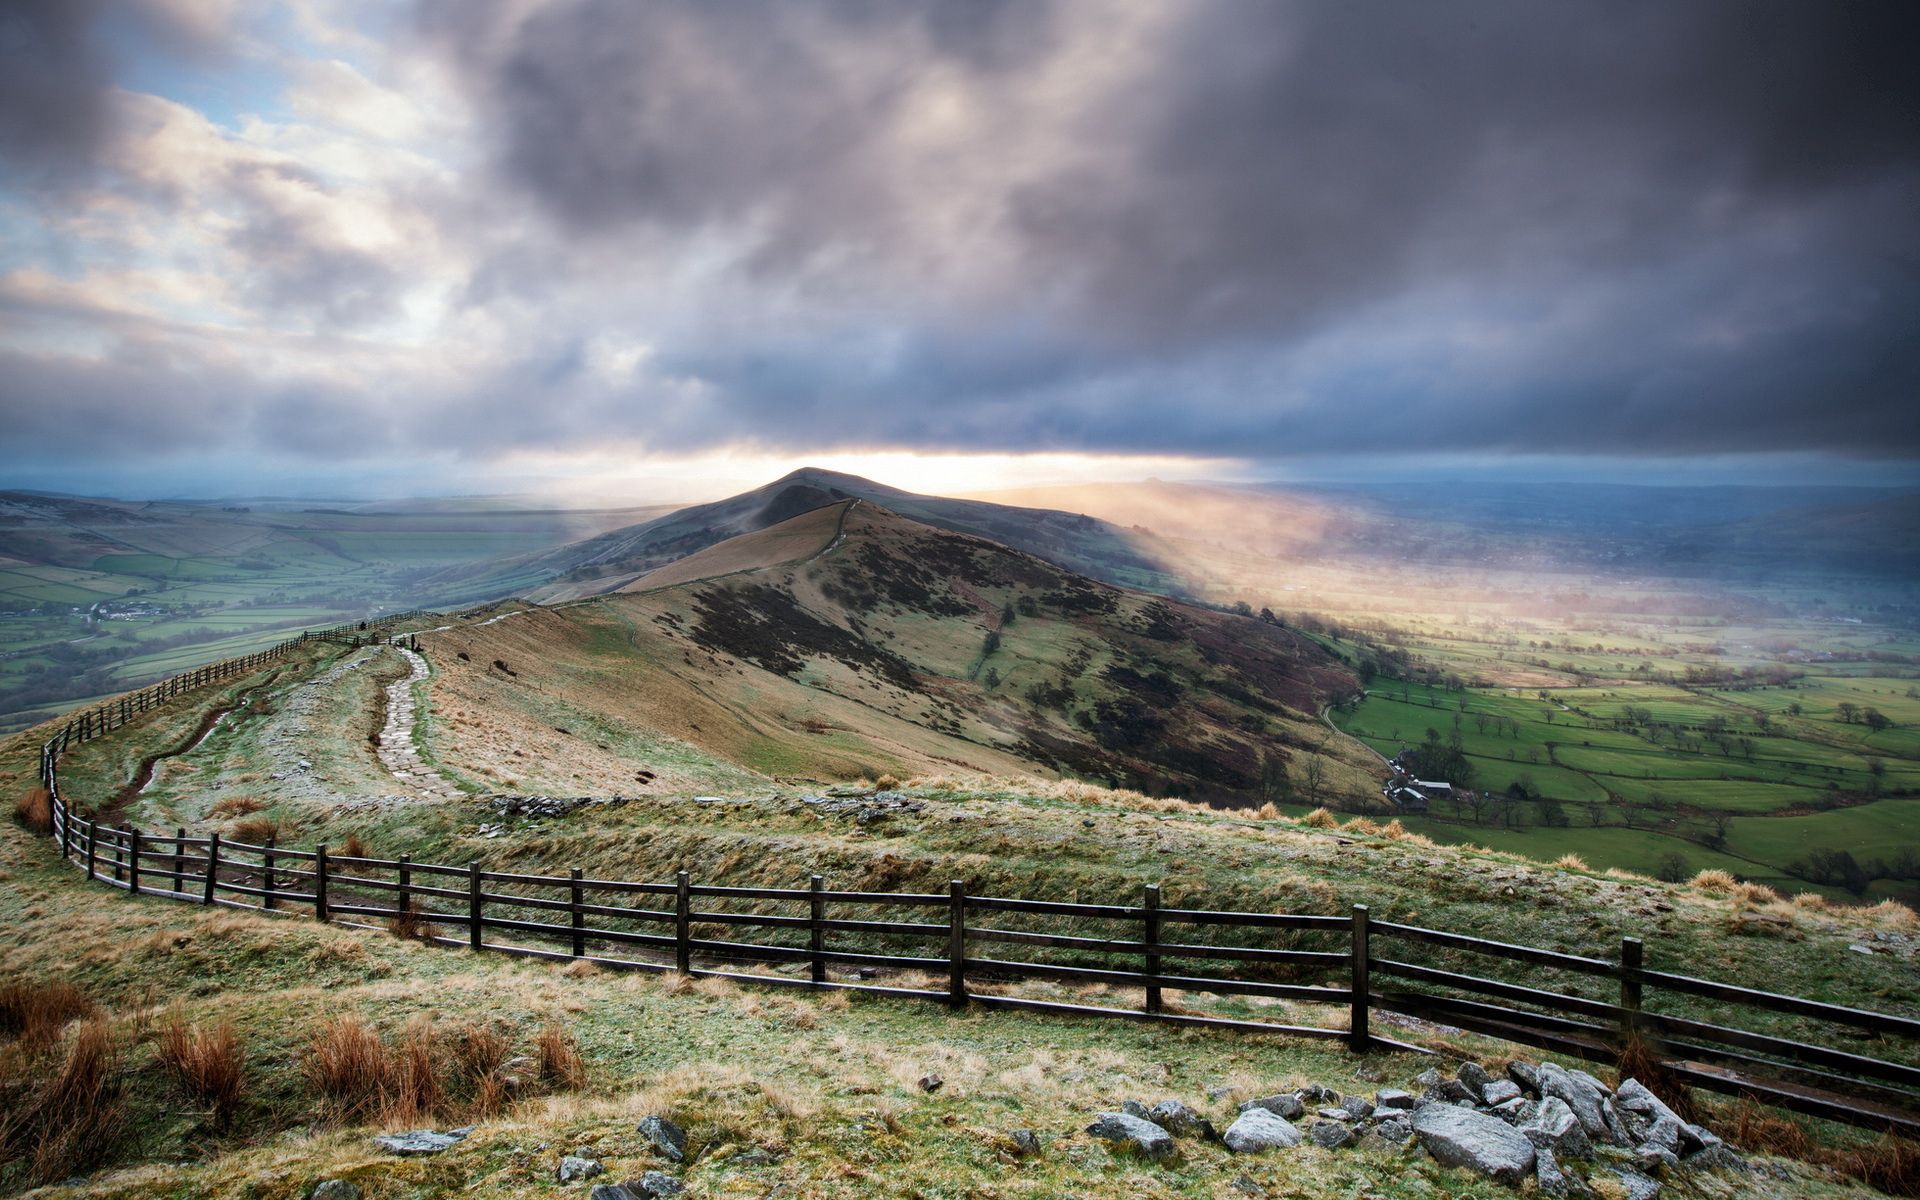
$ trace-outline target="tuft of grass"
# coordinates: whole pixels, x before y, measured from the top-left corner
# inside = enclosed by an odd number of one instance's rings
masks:
[[[232,1024],[224,1021],[210,1027],[190,1023],[175,1016],[161,1027],[157,1054],[159,1061],[186,1095],[211,1107],[218,1128],[228,1129],[245,1091],[245,1050]]]
[[[1302,816],[1299,823],[1312,828],[1323,829],[1333,829],[1339,826],[1339,819],[1325,807],[1319,807]]]
[[[250,817],[233,823],[228,830],[228,837],[239,842],[255,845],[266,845],[269,841],[278,842],[283,831],[281,823],[275,819],[259,817]]]
[[[1566,853],[1553,860],[1551,865],[1559,869],[1566,870],[1588,871],[1591,869],[1588,863],[1579,855],[1575,853]]]
[[[52,1042],[71,1021],[97,1015],[97,1005],[75,986],[63,980],[44,982],[21,980],[0,984],[0,1036],[15,1038],[25,1045],[36,1046]]]
[[[477,1020],[465,1022],[456,1030],[453,1042],[453,1057],[456,1073],[471,1091],[473,1107],[482,1116],[494,1115],[510,1099],[511,1087],[506,1068],[512,1055],[512,1043],[507,1034],[494,1024]]]
[[[247,816],[263,810],[269,807],[266,802],[257,798],[248,796],[231,796],[219,800],[209,807],[207,817],[215,820]]]
[[[1696,873],[1689,882],[1689,886],[1695,890],[1712,893],[1730,894],[1738,887],[1738,882],[1730,872],[1719,869],[1706,869]]]
[[[575,1038],[564,1028],[556,1023],[545,1026],[537,1036],[535,1041],[541,1080],[551,1087],[572,1091],[586,1084],[585,1062]]]
[[[14,811],[16,820],[30,831],[43,836],[52,833],[52,795],[46,788],[37,786],[28,789],[16,800]]]
[[[345,841],[333,852],[339,855],[348,858],[367,858],[372,857],[370,849],[357,832],[350,833]]]
[[[369,1120],[381,1112],[388,1102],[393,1069],[386,1046],[370,1026],[354,1016],[339,1016],[321,1026],[309,1039],[300,1065],[308,1081],[337,1119],[347,1124]]]
[[[446,1100],[440,1069],[445,1056],[437,1030],[430,1018],[422,1016],[409,1022],[388,1065],[389,1074],[382,1117],[395,1125],[414,1125],[424,1121],[445,1108]]]
[[[18,1077],[0,1081],[0,1162],[25,1161],[28,1185],[49,1184],[101,1165],[114,1153],[125,1134],[124,1122],[122,1057],[105,1018],[95,1017],[82,1025],[56,1067],[48,1057],[32,1056],[22,1064]]]
[[[405,940],[427,939],[437,936],[437,928],[425,918],[425,911],[416,898],[409,897],[404,905],[387,918],[386,929],[392,936]]]
[[[1777,1110],[1767,1108],[1744,1096],[1735,1108],[1731,1124],[1731,1140],[1745,1150],[1820,1164],[1857,1179],[1887,1194],[1908,1197],[1920,1196],[1920,1145],[1886,1134],[1870,1145],[1847,1148],[1830,1147],[1795,1120]]]

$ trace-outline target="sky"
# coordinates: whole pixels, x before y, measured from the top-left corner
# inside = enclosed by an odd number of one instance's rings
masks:
[[[418,0],[9,0],[0,7],[0,485],[125,495],[381,495],[543,490],[669,501],[813,463],[930,491],[1120,478],[1441,478],[1920,483],[1920,217],[1920,5],[1696,0],[1249,3],[1242,0]]]

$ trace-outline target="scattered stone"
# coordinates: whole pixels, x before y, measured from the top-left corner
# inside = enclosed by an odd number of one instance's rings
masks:
[[[1275,1095],[1249,1100],[1239,1105],[1238,1111],[1243,1114],[1254,1109],[1261,1109],[1281,1118],[1292,1119],[1303,1115],[1305,1107],[1300,1095],[1296,1093],[1281,1093]]]
[[[1377,1109],[1409,1110],[1415,1107],[1416,1099],[1411,1093],[1396,1088],[1383,1088],[1376,1093],[1375,1104]]]
[[[1522,1060],[1516,1060],[1508,1064],[1507,1073],[1510,1080],[1518,1085],[1528,1094],[1538,1096],[1540,1091],[1538,1071],[1533,1065]]]
[[[1014,1131],[1009,1135],[1015,1155],[1022,1158],[1031,1158],[1039,1156],[1042,1152],[1043,1146],[1034,1130],[1022,1128]]]
[[[1655,1121],[1668,1117],[1676,1122],[1683,1124],[1673,1110],[1636,1079],[1629,1078],[1621,1083],[1615,1095],[1616,1105],[1623,1110],[1644,1116]]]
[[[1456,1072],[1456,1079],[1467,1088],[1472,1098],[1477,1102],[1482,1099],[1486,1087],[1491,1081],[1489,1074],[1478,1064],[1472,1061],[1462,1062]]]
[[[1318,1084],[1309,1084],[1299,1090],[1298,1094],[1304,1102],[1315,1103],[1338,1104],[1342,1099],[1341,1093],[1337,1091]]]
[[[1496,1117],[1451,1105],[1433,1104],[1416,1110],[1411,1125],[1421,1144],[1434,1159],[1444,1165],[1466,1167],[1514,1187],[1533,1169],[1537,1151],[1528,1138]]]
[[[1415,1077],[1414,1083],[1425,1089],[1430,1090],[1438,1088],[1447,1078],[1437,1069],[1429,1068]]]
[[[685,1192],[685,1186],[677,1179],[658,1171],[647,1171],[637,1179],[614,1185],[596,1185],[591,1191],[589,1200],[656,1200],[660,1198],[680,1195]]]
[[[1655,1180],[1637,1171],[1624,1167],[1615,1169],[1615,1173],[1620,1181],[1623,1200],[1654,1200],[1661,1193],[1661,1185]]]
[[[1523,1094],[1522,1089],[1516,1084],[1508,1080],[1493,1080],[1482,1087],[1483,1103],[1492,1108],[1497,1108],[1510,1101],[1522,1099]]]
[[[1242,1173],[1234,1179],[1231,1185],[1236,1191],[1249,1195],[1259,1197],[1264,1197],[1268,1194],[1265,1189],[1249,1175]]]
[[[916,1083],[922,1092],[930,1093],[936,1092],[944,1086],[944,1080],[936,1073],[928,1073],[920,1078]]]
[[[1723,1143],[1717,1143],[1688,1155],[1682,1160],[1685,1166],[1697,1170],[1747,1171],[1749,1167],[1744,1159]]]
[[[1177,1136],[1201,1137],[1211,1140],[1218,1138],[1217,1130],[1209,1120],[1197,1111],[1179,1100],[1167,1099],[1155,1104],[1149,1111],[1147,1118]]]
[[[1566,1104],[1591,1140],[1618,1141],[1602,1111],[1602,1094],[1585,1080],[1552,1062],[1539,1067],[1539,1085],[1543,1097],[1555,1097]]]
[[[1638,1147],[1634,1154],[1634,1160],[1639,1167],[1650,1174],[1657,1175],[1666,1169],[1678,1167],[1680,1162],[1678,1155],[1662,1147],[1650,1143]]]
[[[1644,1139],[1644,1144],[1656,1146],[1664,1150],[1677,1155],[1680,1150],[1684,1125],[1678,1118],[1670,1114],[1666,1114],[1657,1119],[1649,1129]]]
[[[1167,1158],[1175,1152],[1174,1140],[1167,1130],[1149,1120],[1124,1112],[1103,1113],[1087,1128],[1087,1132],[1111,1144],[1118,1149],[1139,1154],[1149,1159],[1156,1160]]]
[[[1591,1191],[1579,1177],[1571,1175],[1562,1169],[1552,1149],[1543,1147],[1536,1150],[1535,1173],[1539,1192],[1546,1196],[1560,1198],[1585,1197],[1591,1195]]]
[[[457,1144],[471,1133],[474,1127],[463,1127],[443,1132],[425,1129],[390,1135],[378,1135],[373,1139],[376,1144],[392,1153],[403,1156],[416,1156],[440,1153]]]
[[[1298,1128],[1271,1109],[1256,1106],[1244,1108],[1223,1136],[1223,1141],[1228,1148],[1237,1153],[1251,1153],[1297,1146],[1304,1140],[1304,1136]]]
[[[556,1172],[557,1181],[564,1184],[591,1178],[602,1174],[604,1169],[601,1163],[592,1158],[575,1155],[569,1155],[562,1158]]]
[[[1346,1119],[1358,1122],[1363,1121],[1373,1116],[1375,1109],[1373,1103],[1360,1096],[1351,1096],[1342,1101],[1340,1108],[1344,1113]]]
[[[1342,1120],[1321,1120],[1314,1123],[1309,1130],[1309,1137],[1318,1145],[1327,1149],[1339,1149],[1352,1144],[1358,1139],[1351,1125]]]
[[[339,1179],[330,1179],[318,1182],[308,1194],[308,1200],[362,1200],[362,1190],[350,1181]]]
[[[671,1161],[677,1163],[684,1161],[686,1152],[687,1138],[685,1131],[669,1118],[661,1115],[651,1115],[638,1122],[637,1131],[652,1147]]]
[[[1548,1097],[1539,1102],[1531,1119],[1521,1124],[1520,1130],[1535,1146],[1552,1148],[1560,1154],[1583,1157],[1591,1153],[1591,1143],[1584,1129],[1566,1102],[1556,1097]]]
[[[520,818],[532,820],[545,820],[565,817],[582,808],[595,807],[615,808],[624,806],[629,799],[618,794],[602,797],[584,797],[564,798],[533,795],[498,794],[488,797],[486,802],[500,818]],[[483,825],[480,829],[498,832],[500,827]]]
[[[1391,1116],[1380,1121],[1371,1132],[1391,1144],[1398,1145],[1403,1144],[1413,1136],[1411,1124],[1406,1118],[1398,1116]]]
[[[1121,1102],[1121,1111],[1126,1114],[1146,1121],[1153,1121],[1151,1111],[1143,1102],[1133,1099],[1128,1099]]]

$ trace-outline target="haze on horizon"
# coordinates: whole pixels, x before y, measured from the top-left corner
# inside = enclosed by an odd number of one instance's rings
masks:
[[[0,486],[125,495],[409,495],[511,491],[653,502],[702,499],[812,463],[927,492],[1116,479],[1490,478],[1915,484],[1920,465],[1920,77],[1909,66],[1920,14],[1911,4],[1627,3],[1560,8],[1491,0],[1436,5],[804,0],[774,5],[532,0],[309,0],[283,5],[157,0],[22,0],[0,19]]]

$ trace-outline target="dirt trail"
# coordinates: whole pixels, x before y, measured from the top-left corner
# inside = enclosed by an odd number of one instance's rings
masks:
[[[413,737],[416,705],[412,686],[428,678],[429,672],[425,657],[406,647],[393,647],[409,661],[410,674],[386,687],[386,720],[380,735],[378,757],[395,779],[416,790],[437,798],[452,798],[461,794],[436,771],[421,762]]]

